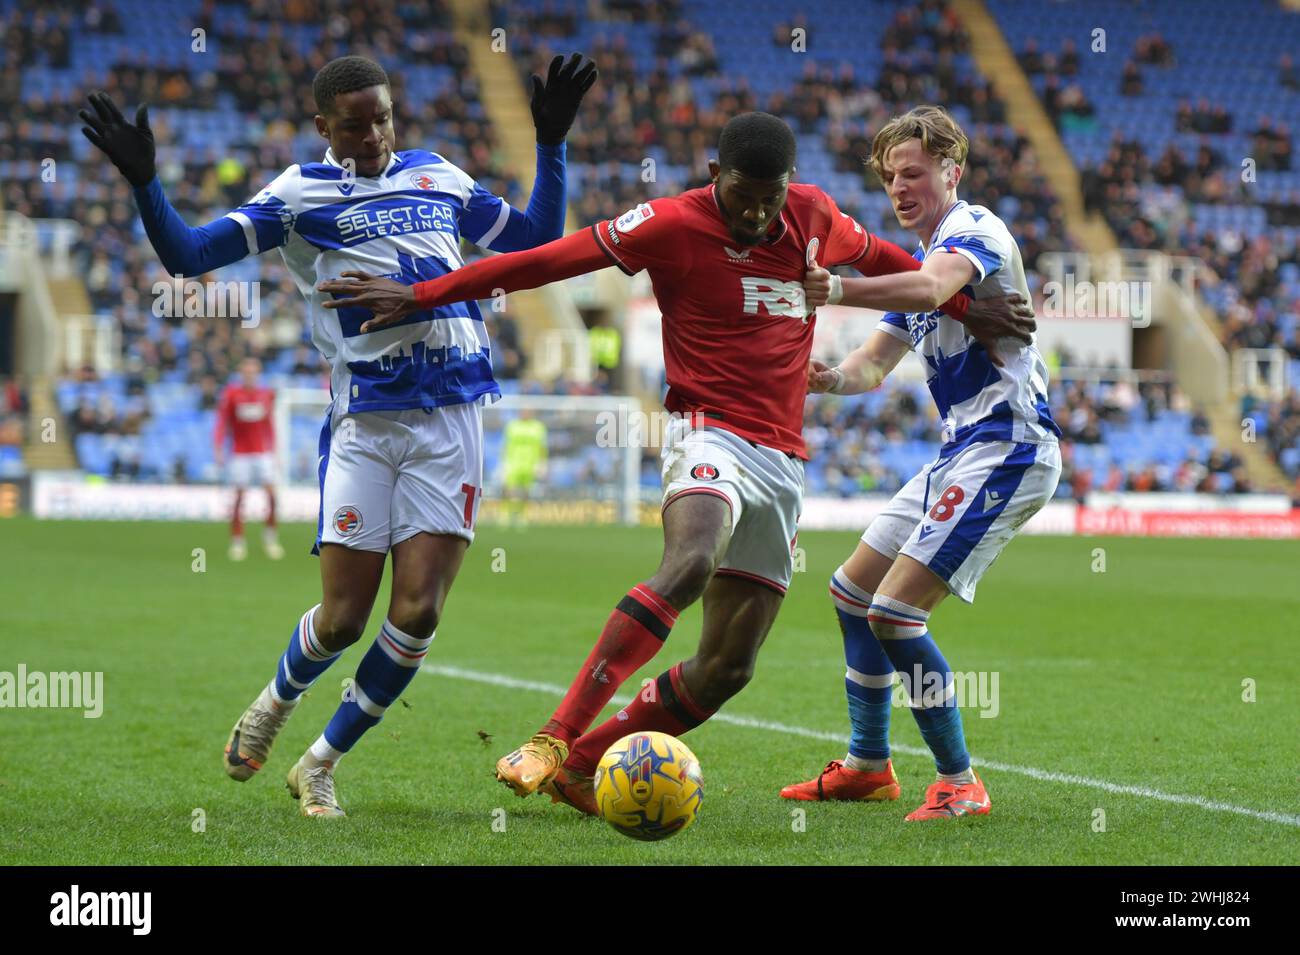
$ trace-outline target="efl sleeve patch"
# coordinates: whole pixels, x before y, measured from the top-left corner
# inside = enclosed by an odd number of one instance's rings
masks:
[[[654,217],[655,213],[653,208],[647,203],[640,203],[633,209],[626,212],[617,218],[614,222],[614,226],[617,231],[624,234],[630,233],[644,222]]]

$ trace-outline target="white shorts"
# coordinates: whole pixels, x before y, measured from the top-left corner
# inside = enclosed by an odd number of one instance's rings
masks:
[[[228,466],[229,483],[235,487],[241,489],[257,486],[267,486],[276,484],[275,465],[275,456],[271,451],[262,453],[233,453]]]
[[[483,461],[481,409],[477,401],[431,409],[341,413],[330,410],[321,433],[318,472],[322,494],[315,554],[322,543],[337,543],[359,550],[387,553],[393,546],[421,532],[456,535],[472,541],[481,498]]]
[[[948,583],[949,591],[967,603],[972,602],[978,581],[1022,525],[1054,495],[1061,472],[1060,446],[1055,442],[1023,442],[995,441],[975,443],[946,458],[940,457],[920,471],[890,501],[862,536],[862,541],[891,560],[902,554],[919,561]]]
[[[689,419],[675,417],[667,428],[663,448],[663,509],[676,499],[689,494],[713,494],[729,502],[732,532],[729,545],[716,573],[752,579],[784,595],[790,583],[793,569],[793,555],[804,488],[804,468],[801,459],[749,441],[721,428],[691,428]]]

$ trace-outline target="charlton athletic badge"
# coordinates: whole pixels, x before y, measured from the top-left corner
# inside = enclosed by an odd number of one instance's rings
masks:
[[[695,465],[691,470],[690,474],[693,479],[703,481],[711,481],[716,480],[719,476],[719,470],[713,465],[705,463]]]
[[[360,530],[363,524],[362,515],[357,508],[350,506],[343,506],[336,511],[333,520],[334,526],[338,535],[344,537],[351,536]]]

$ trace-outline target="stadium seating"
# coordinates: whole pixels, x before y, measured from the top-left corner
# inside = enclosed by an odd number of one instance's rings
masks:
[[[321,64],[352,49],[351,36],[329,39],[326,16],[295,24],[258,19],[243,6],[224,3],[210,22],[201,1],[114,0],[117,23],[133,25],[131,33],[71,29],[67,65],[54,67],[40,35],[30,34],[31,59],[21,63],[19,98],[35,121],[28,139],[51,147],[25,156],[23,141],[0,149],[0,179],[18,184],[5,195],[6,206],[33,217],[74,217],[85,225],[74,255],[97,313],[114,316],[122,333],[124,365],[139,361],[143,379],[130,394],[123,373],[90,382],[82,371],[58,384],[56,400],[75,430],[78,461],[90,473],[147,479],[205,481],[217,478],[212,449],[212,412],[199,407],[203,390],[216,391],[245,352],[257,354],[275,385],[320,386],[323,365],[312,349],[302,359],[300,346],[309,342],[301,317],[301,300],[276,256],[258,256],[212,274],[212,279],[259,281],[267,324],[288,329],[262,337],[219,334],[214,319],[167,320],[151,314],[143,291],[165,278],[135,219],[128,188],[77,130],[75,112],[89,88],[115,88],[124,108],[134,108],[124,84],[156,81],[168,71],[183,73],[191,89],[220,88],[220,92],[168,100],[163,82],[151,91],[151,122],[159,137],[159,167],[174,205],[194,224],[220,216],[300,157],[318,157],[323,147],[310,119],[313,108],[297,99]],[[362,42],[377,42],[385,30],[393,54],[375,53],[394,81],[398,129],[433,135],[438,149],[493,190],[518,201],[517,185],[484,149],[492,137],[472,78],[452,64],[463,61],[445,4],[374,4]],[[243,110],[230,88],[232,78],[250,70],[250,42],[260,40],[257,65],[278,74],[259,111]],[[10,39],[44,21],[32,5],[7,0],[0,5]],[[222,161],[235,160],[235,182],[224,189],[197,188]],[[269,123],[282,117],[292,126],[292,139],[278,151],[264,148]],[[45,183],[34,172],[35,156],[52,155],[59,161],[57,183]],[[192,24],[206,27],[206,57],[190,53]],[[88,428],[77,425],[74,413],[84,405],[96,409]],[[4,450],[3,467],[13,468],[14,451]],[[397,144],[402,148],[430,144],[422,140]]]
[[[720,5],[694,0],[679,5],[681,21],[651,26],[594,17],[579,0],[516,0],[495,5],[497,23],[512,28],[515,46],[539,52],[532,63],[521,57],[522,73],[539,68],[552,52],[573,49],[593,50],[607,74],[595,94],[604,97],[603,122],[593,135],[602,148],[593,153],[583,148],[587,133],[580,122],[570,146],[574,197],[588,220],[618,214],[631,202],[697,185],[707,179],[702,153],[690,163],[672,162],[664,143],[677,125],[685,136],[703,129],[703,149],[712,151],[726,114],[712,112],[725,102],[784,114],[797,131],[799,177],[825,187],[842,207],[874,230],[911,247],[913,239],[900,231],[886,197],[862,163],[871,133],[896,110],[876,93],[883,70],[905,74],[928,100],[945,102],[975,140],[972,156],[979,156],[981,142],[1016,142],[1014,130],[974,114],[964,102],[973,88],[989,94],[989,87],[957,40],[935,50],[945,7],[935,1],[912,8],[881,0],[818,4],[797,19],[807,38],[806,54],[793,52],[788,34],[778,44],[770,26],[788,13],[788,5],[772,0],[752,5],[755,16],[737,17]],[[1012,196],[1002,180],[971,201],[985,201],[1010,219],[1047,237],[1050,248],[1070,248],[1051,194],[1040,180],[1041,197]],[[606,156],[613,143],[636,144],[639,131],[612,118],[627,114],[626,103],[636,102],[636,86],[675,93],[680,82],[686,82],[692,108],[679,112],[654,112],[655,140],[635,149],[634,162],[608,162]],[[714,50],[718,69],[700,76],[685,36],[705,34]],[[891,51],[882,45],[901,16],[916,22],[905,51]],[[655,160],[656,180],[647,186],[641,183],[643,158]],[[933,77],[938,63],[953,71],[946,85]],[[561,33],[555,20],[567,16],[573,32]],[[584,203],[585,192],[599,190],[598,202]],[[833,111],[821,101],[826,93],[836,102]]]
[[[261,280],[274,333],[250,340],[204,319],[173,321],[157,318],[129,295],[162,276],[130,210],[126,189],[69,122],[89,81],[123,80],[139,67],[156,81],[162,67],[184,73],[195,95],[154,105],[162,168],[185,171],[168,186],[174,202],[192,222],[217,216],[280,171],[282,157],[317,154],[320,142],[299,103],[289,138],[268,151],[260,139],[325,58],[354,48],[325,36],[321,21],[273,24],[229,3],[208,27],[209,60],[189,55],[175,24],[202,22],[203,3],[121,0],[113,5],[121,22],[160,24],[153,34],[71,31],[68,65],[55,67],[37,42],[34,60],[22,64],[21,98],[36,110],[34,140],[51,140],[61,161],[59,184],[41,184],[28,175],[18,207],[30,215],[100,217],[76,249],[93,303],[120,324],[125,362],[143,364],[143,374],[69,378],[58,386],[58,406],[73,424],[79,461],[91,473],[143,479],[205,481],[217,478],[211,443],[214,394],[246,350],[259,354],[273,383],[319,384],[322,367],[305,345],[298,298],[273,255],[245,261],[214,276]],[[954,30],[943,2],[902,5],[886,0],[825,3],[788,20],[805,32],[807,53],[794,53],[788,29],[778,38],[770,25],[787,17],[787,5],[769,0],[751,6],[763,16],[737,17],[704,0],[635,7],[638,21],[620,17],[629,4],[612,5],[604,20],[578,0],[512,0],[493,5],[493,17],[510,30],[512,52],[524,72],[539,68],[551,50],[585,49],[602,58],[600,125],[581,116],[570,142],[570,194],[584,221],[620,212],[629,202],[695,185],[727,110],[768,107],[788,117],[798,134],[800,176],[823,186],[870,227],[909,245],[860,159],[875,127],[918,95],[948,103],[973,136],[976,154],[994,154],[986,195],[972,194],[1014,221],[1028,262],[1036,249],[1068,247],[1055,199],[1039,176],[1031,196],[1008,189],[1001,158],[1018,155],[1015,131],[995,120],[1001,109]],[[406,43],[381,57],[396,83],[400,127],[421,123],[444,152],[495,190],[518,197],[512,179],[478,148],[491,136],[472,78],[461,69],[446,7],[379,4],[374,23],[406,25]],[[1125,426],[1109,422],[1100,445],[1076,445],[1097,486],[1115,463],[1129,475],[1208,456],[1208,441],[1174,417]],[[932,455],[938,429],[931,421],[899,439],[873,443],[869,478],[814,457],[809,486],[834,493],[893,488]],[[225,86],[244,49],[251,42],[291,77],[273,90],[259,114]],[[635,144],[635,131],[612,106],[632,103],[637,85],[672,95],[647,106],[657,138],[611,161],[595,150],[602,125]],[[1197,205],[1193,220],[1208,229],[1263,227],[1261,206]],[[1040,20],[1029,2],[994,0],[991,6],[1016,47]],[[1067,143],[1084,158],[1105,149],[1123,111],[1103,109],[1095,132],[1067,131]],[[1142,117],[1173,109],[1179,86],[1168,77],[1147,86],[1151,99],[1124,100]],[[552,468],[552,482],[574,486],[602,462],[578,456]],[[869,430],[884,395],[843,403],[845,419]],[[1084,56],[1080,79],[1098,104],[1111,103],[1102,71]],[[237,159],[235,186],[199,188],[221,158]],[[312,446],[320,422],[294,417],[295,446]],[[12,27],[32,23],[36,13],[9,0],[0,9]],[[33,156],[0,150],[0,175],[28,168]],[[1300,294],[1300,271],[1291,262],[1280,273],[1287,294]],[[1112,49],[1120,50],[1142,32],[1137,24],[1111,33]],[[704,134],[684,151],[669,140],[676,129]],[[1278,449],[1285,468],[1300,465],[1299,444]],[[1263,428],[1279,429],[1272,408],[1253,408]],[[881,98],[886,78],[900,78],[907,92]],[[642,157],[656,160],[656,181],[642,182]],[[1169,76],[1198,76],[1188,56]],[[310,476],[310,461],[292,462],[296,477]],[[1210,62],[1225,77],[1229,59],[1216,55]],[[657,483],[657,470],[647,463],[642,483]],[[1295,94],[1270,87],[1269,103]],[[206,91],[214,64],[220,91]],[[1234,294],[1227,285],[1212,292],[1225,302]],[[1179,29],[1174,49],[1194,42]],[[489,470],[500,450],[488,442]],[[1195,8],[1216,24],[1210,4]],[[923,392],[913,404],[929,407]],[[74,210],[69,196],[85,197]]]
[[[1216,449],[1215,441],[1191,412],[1168,406],[1182,400],[1166,383],[1141,386],[1127,401],[1117,401],[1120,391],[1114,384],[1083,381],[1067,376],[1053,382],[1050,405],[1065,433],[1063,452],[1066,468],[1056,494],[1063,499],[1084,490],[1211,490],[1226,492],[1245,490],[1232,477],[1231,461]],[[922,384],[887,383],[880,391],[841,399],[831,396],[809,399],[805,415],[805,432],[811,456],[807,469],[809,491],[849,497],[866,491],[893,492],[933,459],[943,436],[928,393]],[[1095,435],[1071,423],[1096,421]]]
[[[1033,42],[1041,54],[1055,54],[1066,36],[1081,38],[1078,74],[1063,79],[1050,69],[1030,77],[1046,104],[1064,85],[1077,84],[1094,109],[1086,121],[1061,123],[1062,140],[1080,168],[1102,190],[1109,183],[1136,185],[1113,204],[1099,203],[1124,244],[1155,247],[1203,258],[1224,281],[1203,286],[1202,292],[1224,321],[1227,347],[1278,346],[1300,360],[1297,318],[1300,313],[1300,163],[1290,159],[1300,115],[1300,82],[1283,76],[1282,57],[1300,51],[1300,13],[1270,0],[1246,0],[1228,5],[1209,0],[1185,0],[1177,5],[1177,16],[1166,15],[1173,5],[1154,4],[1139,9],[1124,0],[1044,5],[1033,0],[987,0],[1011,48],[1022,54]],[[1258,406],[1257,421],[1285,474],[1300,480],[1300,422],[1296,421],[1298,375],[1293,360],[1286,399]],[[1192,165],[1203,148],[1212,164],[1210,173],[1172,183],[1153,165],[1171,148]],[[1178,117],[1181,105],[1191,110],[1224,108],[1230,130],[1197,133]],[[1143,81],[1140,95],[1124,95],[1120,88],[1121,67],[1132,58]],[[1139,43],[1159,34],[1172,56],[1139,63]],[[1287,145],[1288,160],[1270,160],[1268,143],[1255,135],[1266,123]],[[1105,28],[1105,52],[1092,52],[1089,41],[1098,27]]]

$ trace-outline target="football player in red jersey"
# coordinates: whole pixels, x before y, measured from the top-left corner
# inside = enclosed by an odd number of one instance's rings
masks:
[[[238,561],[246,558],[247,550],[243,534],[242,506],[245,489],[256,484],[262,486],[267,494],[268,514],[263,536],[264,547],[268,557],[276,561],[285,555],[278,540],[276,517],[273,410],[275,397],[273,389],[260,385],[261,363],[256,357],[247,357],[240,362],[240,380],[232,383],[223,391],[217,411],[214,433],[215,459],[219,467],[225,462],[227,437],[233,446],[227,475],[235,490],[231,522],[230,559]]]
[[[631,274],[647,268],[662,312],[668,410],[674,413],[663,447],[663,557],[656,573],[622,597],[557,711],[532,739],[497,763],[497,777],[522,797],[540,789],[586,813],[595,812],[591,775],[608,746],[630,732],[653,729],[678,736],[703,722],[750,681],[759,648],[772,625],[791,577],[793,541],[804,487],[802,421],[815,317],[807,311],[802,282],[810,267],[849,265],[867,276],[917,269],[920,264],[901,248],[869,234],[816,186],[794,183],[795,140],[787,124],[768,113],[745,113],[728,121],[720,138],[718,158],[709,162],[712,185],[639,205],[622,216],[526,252],[494,257],[413,287],[355,271],[319,287],[340,297],[325,307],[363,307],[375,314],[361,330],[384,327],[419,308],[533,287],[610,266]],[[589,732],[589,725],[625,679],[656,655],[681,611],[703,597],[703,632],[696,654],[665,672],[613,718]],[[1033,314],[1015,297],[974,302],[960,294],[943,305],[981,340],[1010,335],[1029,341]]]

